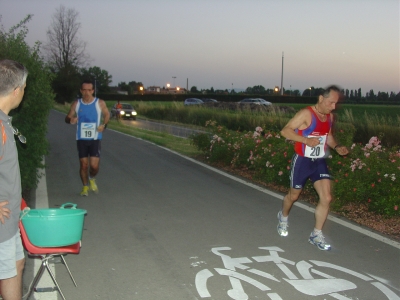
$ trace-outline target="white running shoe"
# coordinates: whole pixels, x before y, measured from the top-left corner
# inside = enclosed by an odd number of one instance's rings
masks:
[[[309,239],[309,243],[310,243],[317,246],[319,250],[331,250],[331,245],[327,244],[323,235],[322,232],[321,232],[315,236],[313,231],[310,235]]]
[[[282,221],[281,216],[282,218],[282,213],[283,212],[279,211],[277,216],[278,220],[277,230],[279,235],[283,237],[289,236],[288,235],[288,228],[289,226],[288,221]]]

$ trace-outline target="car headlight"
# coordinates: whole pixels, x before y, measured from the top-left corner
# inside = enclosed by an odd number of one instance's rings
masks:
[[[137,113],[138,112],[134,111],[133,110],[132,115],[137,115]]]
[[[123,115],[126,113],[123,111],[121,111],[120,114]]]

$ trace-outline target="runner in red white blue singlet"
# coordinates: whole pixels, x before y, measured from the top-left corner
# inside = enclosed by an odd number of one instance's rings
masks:
[[[318,97],[318,102],[314,105],[301,110],[295,115],[281,131],[282,136],[295,142],[295,153],[292,159],[291,165],[290,182],[290,189],[283,201],[282,209],[278,214],[278,223],[277,230],[279,235],[284,237],[288,235],[288,217],[291,209],[295,201],[297,201],[308,179],[312,181],[314,187],[319,197],[319,201],[315,210],[315,224],[314,229],[311,233],[308,241],[320,250],[330,250],[331,246],[326,242],[321,230],[328,216],[330,203],[332,199],[330,177],[325,159],[328,153],[328,147],[334,149],[338,154],[343,155],[348,154],[348,149],[344,146],[339,145],[335,140],[331,132],[333,117],[331,113],[335,108],[337,103],[342,97],[342,91],[336,86],[329,86]]]
[[[299,142],[295,142],[295,151],[298,155],[313,158],[319,158],[324,157],[327,149],[327,137],[331,129],[332,122],[330,113],[326,115],[326,121],[322,122],[312,108],[313,107],[306,107],[311,113],[311,122],[310,126],[304,129],[296,129],[297,134],[304,137],[318,137],[320,140],[320,144],[317,146],[312,148],[303,143]]]

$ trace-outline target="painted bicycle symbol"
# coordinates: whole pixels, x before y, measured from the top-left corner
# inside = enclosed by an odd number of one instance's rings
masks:
[[[212,253],[221,257],[223,264],[225,268],[213,268],[217,275],[227,276],[232,287],[226,292],[230,298],[236,300],[246,300],[250,298],[243,289],[242,282],[245,282],[257,288],[266,293],[267,297],[272,300],[282,300],[279,294],[272,292],[272,289],[263,283],[252,278],[251,275],[256,275],[268,280],[280,283],[288,283],[296,290],[304,295],[313,296],[329,296],[335,299],[344,300],[352,300],[341,293],[356,289],[357,285],[350,281],[332,276],[318,270],[316,268],[326,268],[337,271],[342,272],[362,280],[373,286],[387,298],[379,299],[400,300],[399,296],[389,288],[387,283],[384,279],[377,278],[369,274],[367,275],[333,264],[321,261],[313,260],[307,261],[303,260],[296,263],[293,261],[280,257],[279,253],[286,252],[278,247],[259,247],[259,249],[268,251],[270,255],[260,256],[255,256],[251,259],[246,257],[233,258],[222,252],[232,250],[228,247],[217,247],[211,249]],[[210,278],[214,276],[214,273],[208,269],[203,269],[196,274],[195,281],[196,288],[201,298],[210,298],[211,295],[207,287],[207,283]],[[254,262],[263,263],[274,263],[285,276],[280,280],[275,276],[269,273],[246,266]],[[295,266],[295,272],[293,272],[289,266]],[[237,272],[239,270],[246,271],[245,274]]]

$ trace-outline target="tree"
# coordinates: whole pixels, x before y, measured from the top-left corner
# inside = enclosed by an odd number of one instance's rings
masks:
[[[83,66],[88,61],[88,55],[85,53],[86,43],[80,40],[78,35],[81,25],[78,21],[79,13],[73,9],[68,9],[62,5],[61,5],[53,15],[51,24],[47,32],[47,38],[48,40],[44,47],[46,52],[48,61],[57,71],[63,68]]]
[[[256,85],[258,86],[248,87],[245,92],[248,94],[266,94],[267,92],[265,88],[261,85]]]
[[[56,101],[62,103],[72,101],[79,92],[79,83],[81,79],[79,69],[87,63],[89,56],[85,53],[86,43],[80,40],[78,35],[81,25],[78,21],[79,14],[76,10],[67,8],[61,5],[53,15],[51,24],[47,32],[47,42],[44,46],[44,51],[46,55],[47,61],[52,71],[56,76],[55,80],[53,83],[53,88],[56,93]]]
[[[199,92],[196,86],[192,86],[190,90],[191,93],[199,93]]]
[[[140,82],[132,81],[127,84],[124,82],[120,82],[118,85],[119,88],[124,91],[127,91],[129,95],[133,94],[136,92],[138,92],[140,87],[144,85]]]
[[[96,91],[99,93],[108,93],[110,90],[109,84],[112,82],[112,75],[109,75],[107,71],[103,70],[99,67],[95,66],[94,67],[90,67],[89,69],[82,68],[80,71],[83,80],[84,79],[92,79],[95,84]]]
[[[17,25],[12,27],[9,32],[5,32],[0,25],[0,60],[5,58],[15,60],[25,65],[28,70],[27,84],[23,100],[18,108],[12,110],[9,115],[13,117],[13,124],[27,139],[26,148],[17,141],[18,154],[21,176],[21,184],[24,198],[29,196],[29,191],[37,186],[38,179],[41,177],[39,169],[44,167],[42,161],[44,155],[48,154],[48,142],[46,138],[48,116],[53,104],[54,95],[51,88],[52,74],[48,69],[40,54],[40,43],[36,42],[33,48],[29,47],[25,40],[28,30],[26,25],[31,19],[33,15],[29,15]]]

